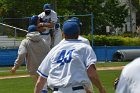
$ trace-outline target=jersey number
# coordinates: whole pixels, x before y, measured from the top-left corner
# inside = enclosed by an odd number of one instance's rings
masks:
[[[62,65],[64,65],[64,63],[68,63],[71,62],[72,57],[72,53],[74,49],[73,50],[65,51],[67,50],[62,50],[57,60],[57,63],[60,63],[60,67]]]

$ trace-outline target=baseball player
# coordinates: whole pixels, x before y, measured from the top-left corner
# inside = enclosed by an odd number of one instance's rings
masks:
[[[43,34],[42,36],[42,32],[46,30],[46,28],[42,27],[37,27],[37,29],[40,33],[41,38],[45,41],[49,48],[52,46],[50,46],[51,44],[50,39],[51,41],[50,34],[46,35]],[[36,26],[40,23],[40,19],[39,19],[38,15],[33,15],[30,19],[30,25],[36,25]],[[42,89],[41,93],[47,93],[48,90],[47,85],[44,85],[43,89]]]
[[[43,34],[44,31],[46,31],[46,28],[42,26],[43,27],[37,25],[39,25],[41,23],[39,18],[38,15],[33,15],[30,19],[30,25],[36,25],[37,27],[37,30],[40,32],[41,38],[45,40],[47,44],[51,47],[51,38],[50,34]]]
[[[40,75],[36,84],[34,91],[34,93],[40,93],[41,90],[44,85],[44,84],[47,80],[48,85],[53,91],[53,93],[93,93],[89,87],[88,87],[91,83],[92,82],[98,88],[100,93],[106,93],[106,92],[100,81],[98,76],[96,72],[95,63],[97,59],[96,60],[96,56],[91,46],[82,42],[81,40],[78,40],[80,29],[77,23],[76,22],[72,22],[66,21],[63,25],[63,32],[65,40],[63,43],[60,43],[53,48],[51,50],[45,58],[39,67],[37,73]]]
[[[43,8],[44,12],[40,13],[38,16],[40,19],[41,23],[37,25],[40,27],[42,26],[47,28],[46,29],[46,30],[42,32],[42,36],[44,33],[44,35],[49,34],[51,34],[51,39],[52,41],[50,42],[53,42],[51,46],[53,47],[54,46],[60,42],[62,38],[62,36],[60,26],[58,22],[59,22],[57,15],[57,13],[53,10],[51,9],[50,4],[45,4]]]
[[[57,19],[57,23],[55,23],[54,31],[53,36],[54,37],[52,43],[52,47],[56,46],[62,39],[62,35],[60,27],[59,18]]]
[[[16,71],[23,62],[25,61],[26,63],[27,70],[28,72],[35,82],[36,82],[37,78],[38,78],[38,74],[36,73],[37,69],[42,61],[45,57],[49,51],[50,49],[48,45],[40,36],[40,34],[37,30],[37,27],[34,25],[30,25],[28,28],[28,32],[25,39],[23,40],[22,41],[19,47],[18,52],[18,56],[16,60],[15,61],[14,65],[11,70],[12,73],[15,73]]]
[[[72,22],[76,22],[81,29],[82,24],[79,19],[80,18],[74,17],[73,17],[68,20],[66,21]],[[85,43],[89,45],[90,45],[90,44],[89,40],[79,35],[78,40],[81,40]],[[60,42],[62,42],[66,39],[64,39]]]
[[[68,20],[66,20],[70,22],[71,21],[71,22],[76,22],[80,28],[81,27],[81,23],[80,20],[78,18],[74,17]],[[89,40],[81,36],[80,35],[78,36],[78,40],[81,40],[83,43],[90,45]],[[60,44],[62,43],[63,44],[62,42],[64,42],[66,40],[64,39],[60,41]],[[46,89],[47,89],[47,85],[46,85]],[[45,86],[44,86],[44,90],[45,90]],[[57,38],[54,38],[57,39]],[[58,35],[59,36],[59,35]],[[59,37],[58,38],[59,38]],[[59,42],[58,43],[59,43]]]
[[[38,15],[34,15],[30,18],[29,25],[36,25],[36,26],[40,23],[40,19],[39,19]]]
[[[119,78],[119,81],[116,88],[116,92],[114,93],[140,93],[140,73],[139,75],[140,71],[139,73],[140,69],[140,58],[137,58],[135,59],[124,67]]]

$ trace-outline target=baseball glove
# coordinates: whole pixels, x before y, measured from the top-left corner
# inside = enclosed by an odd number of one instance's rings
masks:
[[[118,76],[114,81],[114,88],[115,90],[117,86],[119,81],[119,80]]]

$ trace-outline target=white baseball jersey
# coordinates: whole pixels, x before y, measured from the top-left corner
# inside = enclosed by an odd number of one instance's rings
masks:
[[[55,24],[54,30],[52,43],[52,47],[56,46],[62,39],[62,35],[60,27],[59,19],[57,17],[57,22]]]
[[[51,13],[49,15],[45,15],[45,12],[43,12],[37,16],[41,18],[42,18],[45,23],[46,21],[46,23],[50,21],[51,22],[56,23],[57,21],[57,13],[55,11],[51,10]]]
[[[140,69],[140,58],[138,58],[136,59],[127,65],[126,65],[122,71],[119,82],[116,89],[116,93],[140,93],[140,71],[139,73]]]
[[[37,16],[43,20],[43,22],[48,23],[50,22],[55,23],[57,22],[57,13],[55,11],[51,10],[51,13],[49,15],[45,15],[45,12],[43,12]],[[46,33],[49,32],[50,28],[47,28],[45,32],[42,33]]]
[[[51,22],[55,24],[58,23],[57,13],[55,11],[51,10],[51,12],[50,15],[47,16],[45,15],[45,12],[43,12],[37,16],[43,19],[43,22],[48,23]],[[46,38],[47,42],[50,42],[50,46],[52,44],[52,46],[54,46],[57,45],[62,40],[62,34],[61,34],[61,30],[59,26],[57,29],[55,27],[53,28],[54,29],[54,32],[53,35],[55,36],[53,38],[54,40],[51,40],[51,38],[49,37]],[[49,33],[49,32],[51,28],[46,28],[46,31],[43,32],[42,33]],[[45,36],[41,36],[45,38]],[[48,39],[48,38],[50,38]],[[51,43],[51,42],[53,42]],[[49,40],[49,41],[48,41]]]
[[[57,45],[62,39],[62,36],[61,29],[59,28],[55,30],[54,33],[54,38],[53,47]]]
[[[81,36],[80,37],[79,35],[78,40],[80,40],[84,43],[90,45],[90,44],[89,40]],[[65,40],[64,38],[61,42],[65,41]]]
[[[83,42],[84,43],[90,45],[90,44],[89,40],[81,36],[80,37],[79,35],[78,40],[82,40]]]
[[[81,85],[83,81],[87,81],[85,82],[90,83],[90,81],[88,77],[87,72],[88,67],[92,64],[95,64],[96,60],[96,56],[91,46],[88,45],[82,42],[81,40],[69,39],[70,40],[65,40],[57,45],[53,48],[52,49],[45,58],[39,67],[37,73],[38,71],[39,75],[45,78],[47,78],[48,86],[53,88],[54,87],[63,87],[72,86]]]

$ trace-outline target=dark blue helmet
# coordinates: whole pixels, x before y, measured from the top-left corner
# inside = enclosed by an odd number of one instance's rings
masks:
[[[35,25],[29,25],[28,28],[28,33],[37,31],[37,26]]]
[[[74,17],[71,18],[67,21],[75,22],[80,26],[82,26],[82,24],[80,20],[78,19],[80,18]]]
[[[69,35],[79,34],[80,32],[80,27],[79,26],[76,22],[72,21],[67,21],[69,20],[65,21],[63,25],[62,30],[64,33],[64,34]]]
[[[46,10],[50,10],[51,9],[51,5],[47,3],[48,4],[44,4],[43,9]]]
[[[30,20],[30,25],[37,25],[37,20],[40,18],[36,15],[35,15],[31,17]]]

